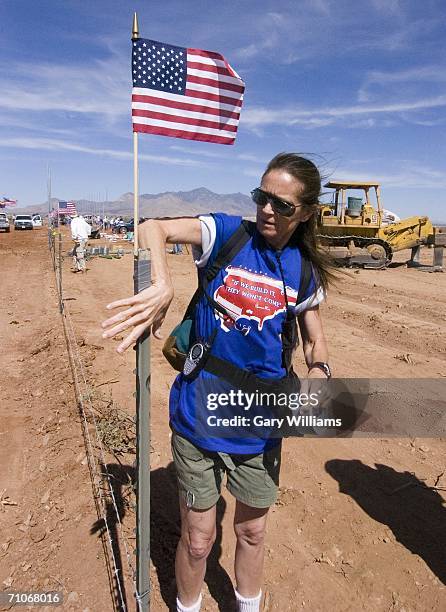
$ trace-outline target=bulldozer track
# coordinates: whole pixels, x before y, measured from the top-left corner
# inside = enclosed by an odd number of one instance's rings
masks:
[[[349,242],[353,241],[354,245],[359,248],[365,248],[374,244],[382,246],[384,249],[386,254],[386,258],[382,260],[383,266],[387,265],[391,262],[393,255],[390,245],[384,240],[377,238],[370,238],[351,235],[343,236],[337,236],[317,234],[317,238],[320,240],[330,240],[330,247],[337,246],[349,246]]]

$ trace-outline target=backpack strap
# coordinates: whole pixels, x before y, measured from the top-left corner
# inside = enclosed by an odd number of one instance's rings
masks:
[[[298,295],[297,305],[301,304],[306,299],[305,297],[311,282],[312,276],[312,266],[310,260],[301,254],[301,272],[299,288]]]
[[[206,289],[209,283],[216,277],[220,270],[230,263],[235,256],[249,240],[253,234],[255,223],[247,220],[242,220],[241,224],[230,236],[220,249],[212,265],[207,270],[202,282],[200,282],[186,310],[183,320],[188,318],[202,296],[204,294],[215,309],[225,315],[227,314],[225,310],[207,294]]]
[[[243,220],[237,229],[221,247],[213,263],[207,270],[204,280],[206,285],[208,285],[226,265],[230,263],[235,256],[249,240],[253,234],[255,223],[247,220]]]
[[[296,316],[290,311],[287,311],[287,314],[282,331],[282,365],[289,374],[292,370],[292,359],[294,351],[299,345],[299,334],[297,320]],[[306,294],[310,285],[312,277],[312,266],[310,260],[305,257],[301,254],[301,270],[298,295],[296,306],[304,302],[306,298]]]

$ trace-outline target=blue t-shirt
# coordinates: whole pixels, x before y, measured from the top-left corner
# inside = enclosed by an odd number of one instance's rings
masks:
[[[208,284],[207,291],[232,317],[224,317],[215,311],[205,297],[200,300],[195,311],[195,338],[208,339],[216,331],[211,353],[263,379],[279,379],[287,375],[282,363],[282,345],[280,333],[287,313],[283,288],[284,284],[277,260],[279,254],[284,277],[288,303],[291,308],[297,303],[301,272],[301,256],[298,246],[291,242],[280,251],[274,250],[256,230],[230,263]],[[205,392],[221,388],[220,381],[207,371],[201,370],[197,377],[188,381],[179,373],[171,389],[169,406],[171,427],[196,445],[206,450],[238,454],[262,453],[280,442],[276,439],[254,437],[214,437],[203,434],[197,423],[209,409],[203,405]],[[212,252],[205,268],[199,271],[199,275],[204,275],[208,267],[214,262],[219,250],[240,225],[242,218],[221,213],[212,214],[216,227],[216,238]],[[314,295],[317,288],[314,273],[303,300]],[[233,414],[243,416],[247,413],[233,407]]]

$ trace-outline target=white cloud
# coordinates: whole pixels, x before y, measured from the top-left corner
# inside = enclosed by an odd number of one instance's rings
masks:
[[[117,159],[124,159],[129,160],[133,158],[133,154],[129,151],[122,151],[113,149],[95,148],[61,140],[46,138],[34,138],[19,137],[2,139],[2,146],[10,148],[58,151],[67,151],[76,152]],[[157,155],[151,155],[142,153],[138,155],[140,160],[154,162],[162,164],[199,167],[205,167],[209,165],[207,163],[187,158],[169,157]]]
[[[228,157],[228,154],[220,153],[212,151],[205,150],[200,146],[197,148],[190,146],[178,144],[168,146],[170,150],[190,154],[202,157],[214,158],[218,158],[220,159]]]
[[[8,73],[0,77],[0,90],[7,91],[9,95],[0,97],[0,107],[14,111],[20,110],[32,112],[59,111],[86,114],[99,114],[104,119],[113,120],[129,111],[131,86],[128,68],[123,57],[121,61],[114,57],[107,60],[98,60],[89,66],[81,65],[18,63],[8,66]]]
[[[440,86],[441,90],[445,92],[445,88],[441,86],[446,82],[446,72],[444,66],[434,65],[428,65],[396,71],[372,71],[368,73],[363,83],[358,92],[358,101],[363,102],[367,102],[376,99],[382,100],[384,95],[388,99],[397,96],[407,95],[411,92],[422,92],[428,83],[436,86]]]
[[[354,116],[384,114],[397,115],[403,112],[407,113],[413,111],[438,108],[446,106],[446,94],[430,98],[425,98],[412,101],[400,101],[386,104],[341,106],[337,107],[313,108],[309,109],[303,108],[293,108],[287,107],[278,109],[258,108],[247,108],[242,115],[241,124],[250,129],[255,129],[270,125],[289,125],[302,124],[311,127],[323,127],[329,124],[342,119],[350,119]]]
[[[402,8],[399,0],[372,0],[372,4],[377,11],[381,14],[385,13],[396,14],[402,14]]]
[[[240,48],[235,50],[230,56],[236,58],[243,60],[248,60],[274,48],[277,44],[278,40],[278,36],[276,32],[272,31],[263,36],[256,42]]]
[[[367,181],[375,180],[385,187],[413,189],[441,189],[446,188],[446,173],[440,170],[420,165],[415,160],[400,160],[401,169],[397,168],[391,171],[387,168],[375,168],[372,170],[369,168],[365,171],[352,170],[348,168],[344,167],[337,168],[335,172],[331,173],[331,181],[335,178],[338,180]],[[386,205],[384,195],[384,206]]]

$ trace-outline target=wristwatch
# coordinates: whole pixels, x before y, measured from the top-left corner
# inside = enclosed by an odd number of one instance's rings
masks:
[[[330,367],[328,363],[324,362],[314,362],[308,367],[308,371],[309,371],[314,368],[318,368],[322,370],[325,374],[327,376],[327,380],[329,380],[332,376]]]

